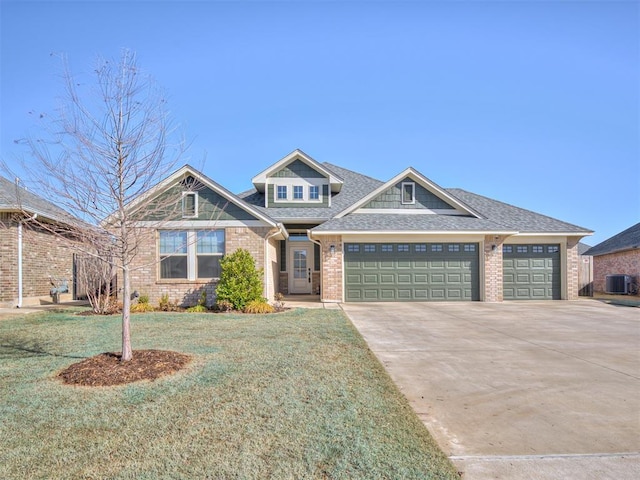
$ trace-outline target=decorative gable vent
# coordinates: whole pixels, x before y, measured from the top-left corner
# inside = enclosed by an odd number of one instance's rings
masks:
[[[628,275],[606,275],[606,281],[605,292],[609,294],[623,294],[627,295],[632,293],[632,277]]]

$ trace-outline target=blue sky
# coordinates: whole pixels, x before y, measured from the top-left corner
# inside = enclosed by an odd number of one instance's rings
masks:
[[[46,2],[1,0],[0,5],[1,48],[0,95],[0,157],[11,165],[27,151],[14,141],[33,131],[38,112],[52,112],[62,91],[58,53],[67,54],[74,74],[88,73],[98,55],[117,58],[122,47],[136,51],[139,63],[169,94],[171,113],[190,141],[188,156],[183,159],[235,193],[251,188],[250,178],[298,147],[320,162],[328,161],[386,181],[410,165],[443,187],[458,187],[595,230],[585,242],[594,245],[640,221],[640,3],[636,1],[451,1],[396,2],[374,1],[222,2],[116,1]]]

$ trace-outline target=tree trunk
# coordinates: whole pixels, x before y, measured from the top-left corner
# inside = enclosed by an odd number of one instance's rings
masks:
[[[131,301],[130,294],[130,274],[129,269],[126,267],[122,269],[123,275],[123,298],[122,321],[122,354],[121,361],[128,361],[132,359],[132,353],[130,333],[130,305]]]

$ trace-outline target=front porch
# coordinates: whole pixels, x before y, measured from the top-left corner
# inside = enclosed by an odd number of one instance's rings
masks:
[[[341,309],[340,303],[326,302],[322,302],[319,295],[302,295],[290,294],[284,296],[284,304],[285,308],[313,308],[336,309]]]

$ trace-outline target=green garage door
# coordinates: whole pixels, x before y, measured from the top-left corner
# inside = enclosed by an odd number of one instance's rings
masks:
[[[531,244],[527,245],[503,245],[503,296],[505,300],[524,300],[539,299],[543,300],[560,299],[560,250],[559,245],[538,244]]]
[[[348,243],[345,246],[345,291],[346,301],[436,301],[479,300],[479,247],[476,243]]]

